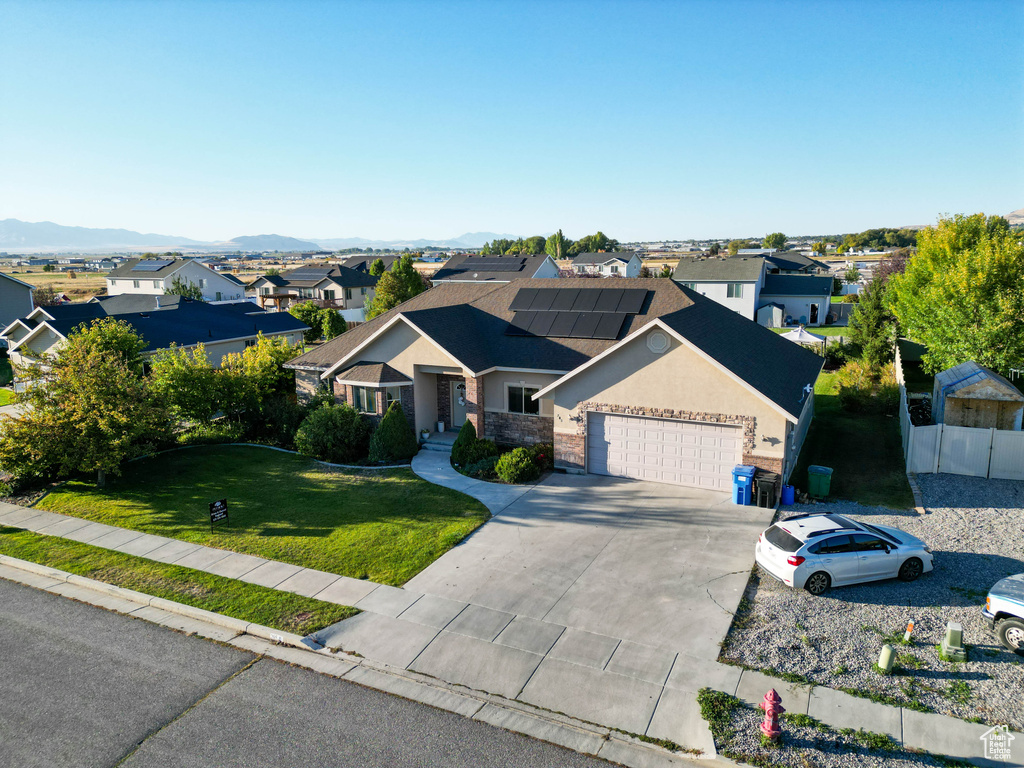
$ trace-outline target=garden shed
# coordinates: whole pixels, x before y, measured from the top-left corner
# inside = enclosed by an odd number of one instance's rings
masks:
[[[933,422],[954,426],[1021,430],[1024,411],[1024,395],[1006,378],[972,361],[968,361],[935,375],[933,391]]]

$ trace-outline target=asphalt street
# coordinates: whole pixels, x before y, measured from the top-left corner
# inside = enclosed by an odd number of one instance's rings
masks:
[[[0,579],[0,765],[48,768],[153,768],[171,766],[387,768],[401,767],[504,768],[597,768],[607,763],[426,706],[267,659]]]

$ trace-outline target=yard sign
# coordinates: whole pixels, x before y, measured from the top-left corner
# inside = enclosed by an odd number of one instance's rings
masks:
[[[228,523],[228,508],[226,499],[221,499],[209,504],[210,514],[210,519],[211,533],[215,524],[224,523]]]

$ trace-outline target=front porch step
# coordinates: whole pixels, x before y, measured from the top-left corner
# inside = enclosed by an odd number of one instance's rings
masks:
[[[422,448],[426,450],[442,452],[450,454],[452,450],[452,445],[451,443],[428,440],[422,443]]]

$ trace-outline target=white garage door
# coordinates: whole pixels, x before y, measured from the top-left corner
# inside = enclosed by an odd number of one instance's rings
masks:
[[[731,489],[733,467],[742,461],[742,427],[600,413],[593,412],[588,416],[587,449],[588,472],[726,491]]]

